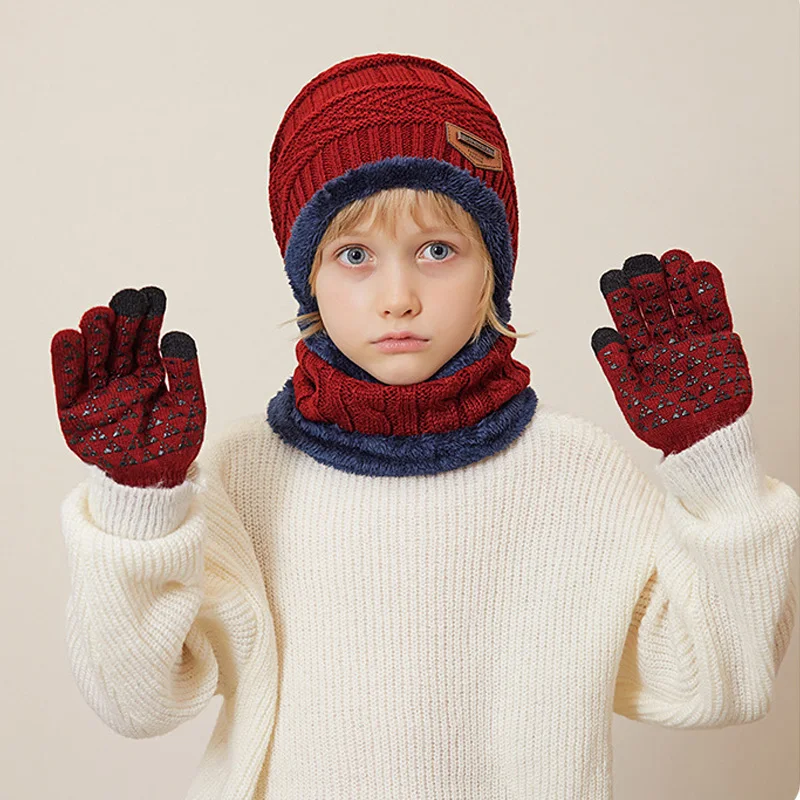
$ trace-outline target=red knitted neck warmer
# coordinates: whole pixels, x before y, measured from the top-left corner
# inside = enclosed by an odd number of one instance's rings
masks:
[[[529,385],[530,369],[511,357],[517,339],[500,335],[485,357],[444,378],[407,385],[393,385],[363,381],[352,377],[335,368],[308,348],[301,338],[296,345],[297,366],[292,376],[296,408],[306,419],[316,422],[334,423],[345,430],[371,434],[409,436],[450,431],[471,426],[501,406]]]

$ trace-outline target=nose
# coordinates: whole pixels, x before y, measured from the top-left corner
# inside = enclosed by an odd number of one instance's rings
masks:
[[[385,311],[395,315],[404,315],[408,310],[417,311],[419,306],[419,283],[420,277],[415,263],[406,261],[402,259],[395,259],[390,262],[385,262],[382,266],[379,282],[379,304]]]

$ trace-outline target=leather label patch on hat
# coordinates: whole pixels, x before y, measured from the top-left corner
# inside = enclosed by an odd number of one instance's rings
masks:
[[[461,127],[449,122],[445,122],[447,141],[454,147],[466,158],[477,167],[488,170],[502,171],[502,154],[499,148]]]

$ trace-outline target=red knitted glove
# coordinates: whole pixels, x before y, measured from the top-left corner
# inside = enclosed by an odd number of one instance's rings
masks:
[[[622,270],[611,270],[602,275],[599,285],[617,328],[597,328],[592,337],[591,346],[614,392],[618,404],[636,436],[667,455],[681,451],[744,414],[752,401],[752,383],[748,364],[739,336],[732,331],[732,318],[721,273],[715,265],[707,261],[694,262],[687,252],[672,248],[659,259],[649,253],[632,256],[625,261]]]
[[[50,346],[58,416],[66,442],[82,461],[98,466],[117,483],[133,486],[159,486],[166,488],[182,483],[203,442],[206,408],[194,339],[184,332],[172,331],[163,336],[159,357],[158,342],[166,305],[166,296],[161,288],[150,286],[138,291],[129,287],[116,293],[107,306],[96,306],[85,312],[80,322],[81,333],[70,328],[56,332]],[[169,377],[169,391],[164,384],[165,370]]]

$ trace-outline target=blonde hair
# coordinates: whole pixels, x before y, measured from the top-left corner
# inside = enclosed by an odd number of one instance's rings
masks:
[[[419,190],[406,187],[397,187],[383,190],[352,202],[340,210],[330,222],[316,250],[308,281],[312,296],[315,296],[316,279],[321,263],[323,250],[330,241],[346,234],[360,225],[362,221],[369,220],[366,226],[396,235],[396,220],[400,214],[409,213],[418,226],[423,227],[422,214],[426,210],[437,220],[455,228],[476,247],[484,267],[484,283],[476,312],[478,320],[470,341],[471,345],[478,340],[484,326],[488,325],[503,335],[513,338],[523,338],[533,334],[513,332],[499,319],[493,297],[495,280],[493,264],[476,219],[459,204],[447,195],[427,189]],[[279,327],[291,323],[309,322],[295,340],[307,338],[325,328],[320,313],[316,311],[298,316],[281,323]]]

